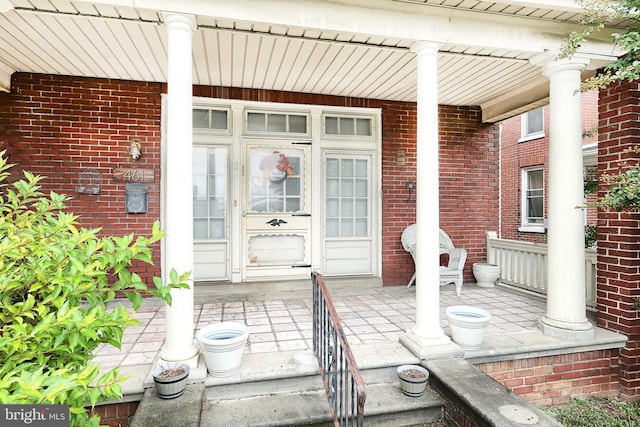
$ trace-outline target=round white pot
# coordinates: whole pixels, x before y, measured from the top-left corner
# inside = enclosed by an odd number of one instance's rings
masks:
[[[207,368],[208,372],[213,376],[218,377],[227,377],[233,375],[239,371],[249,333],[248,328],[245,324],[233,322],[221,322],[204,327],[197,333],[197,340],[201,347]]]
[[[184,392],[188,375],[190,371],[189,365],[182,363],[169,363],[171,364],[156,367],[152,370],[152,374],[158,396],[163,399],[172,399],[181,396]],[[176,370],[182,368],[183,372],[184,373],[176,375]]]
[[[478,349],[483,341],[486,328],[491,318],[491,314],[487,311],[480,308],[469,306],[451,306],[446,308],[446,315],[451,333],[451,337],[453,341],[465,349],[472,350]]]
[[[477,283],[479,287],[495,287],[495,282],[499,277],[500,273],[500,269],[498,265],[494,264],[484,263],[474,263],[472,267],[472,271]]]
[[[426,387],[429,375],[428,370],[418,365],[402,365],[397,368],[398,376],[402,392],[406,395],[412,397],[418,397],[422,395]]]

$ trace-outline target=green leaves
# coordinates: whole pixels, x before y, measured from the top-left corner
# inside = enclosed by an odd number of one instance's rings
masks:
[[[131,311],[122,305],[114,304],[115,297],[120,290],[131,300],[135,311],[142,304],[142,293],[147,293],[171,302],[171,289],[188,287],[189,274],[170,273],[171,283],[165,285],[160,279],[154,278],[155,289],[146,284],[139,275],[128,270],[134,262],[152,263],[152,253],[149,246],[163,237],[158,223],[154,224],[149,237],[123,236],[119,237],[99,236],[100,229],[82,229],[73,214],[64,211],[66,197],[55,193],[44,194],[39,191],[42,178],[26,172],[23,179],[9,185],[4,184],[9,170],[4,153],[0,154],[0,300],[0,401],[4,403],[58,403],[71,405],[71,426],[99,425],[99,418],[89,418],[84,407],[107,399],[121,397],[120,377],[116,369],[99,376],[99,366],[91,363],[93,352],[101,345],[121,346],[124,331],[128,326],[138,324]]]

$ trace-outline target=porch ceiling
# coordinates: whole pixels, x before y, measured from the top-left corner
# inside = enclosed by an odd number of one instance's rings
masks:
[[[417,40],[409,36],[394,36],[392,31],[381,31],[377,34],[326,28],[319,25],[296,26],[267,17],[261,22],[247,12],[244,20],[233,18],[227,11],[233,7],[221,3],[212,10],[221,10],[219,17],[205,12],[196,13],[198,26],[193,39],[194,84],[254,88],[413,102],[416,98],[416,57],[409,49]],[[16,71],[161,82],[167,82],[167,38],[160,10],[131,5],[126,1],[115,1],[110,5],[81,1],[53,0],[0,0],[0,74],[4,74],[5,90],[9,88],[8,76]],[[548,84],[539,67],[529,61],[543,52],[526,48],[500,47],[493,43],[460,43],[455,36],[449,41],[442,44],[439,60],[439,103],[453,105],[476,105],[482,108],[484,121],[494,122],[547,103]],[[479,19],[502,19],[510,17],[545,26],[565,25],[577,22],[581,15],[572,2],[563,0],[495,2],[463,0],[370,0],[364,3],[385,12],[400,14],[460,13],[477,15]],[[601,66],[608,59],[601,56],[591,67]],[[336,1],[336,8],[352,3]],[[136,0],[135,5],[147,4]]]

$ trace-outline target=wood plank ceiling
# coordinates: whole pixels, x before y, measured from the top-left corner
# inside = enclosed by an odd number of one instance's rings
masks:
[[[198,30],[194,33],[193,46],[194,84],[254,88],[403,101],[415,101],[416,73],[415,55],[408,50],[413,41],[355,34],[282,27],[268,24],[226,21],[198,15]],[[167,38],[160,11],[108,6],[63,0],[9,0],[15,9],[0,14],[0,66],[16,71],[161,82],[166,82]],[[497,97],[516,91],[524,85],[544,80],[539,69],[528,61],[534,54],[530,52],[475,48],[451,44],[442,46],[439,61],[439,103],[455,105],[485,105]],[[473,0],[397,0],[434,6],[486,11],[492,13],[574,22],[579,18],[575,13]]]

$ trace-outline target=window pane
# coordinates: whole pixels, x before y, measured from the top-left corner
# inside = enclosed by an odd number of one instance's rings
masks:
[[[337,159],[328,159],[326,163],[326,176],[329,177],[335,177],[339,176],[339,160]]]
[[[327,179],[326,188],[326,192],[328,197],[334,197],[339,195],[339,180],[337,179]]]
[[[296,212],[300,210],[300,198],[296,197],[290,197],[286,199],[286,211],[291,212]]]
[[[193,109],[193,128],[209,128],[209,110],[205,109]]]
[[[368,196],[367,192],[368,193],[367,189],[368,183],[366,180],[362,179],[358,179],[357,181],[356,179],[356,190],[355,195],[358,197],[366,197]]]
[[[343,159],[342,158],[340,166],[341,165],[340,175],[343,177],[353,177],[354,175],[354,167],[353,160],[349,159]]]
[[[210,237],[213,238],[220,238],[224,237],[224,220],[222,219],[212,219],[210,222]]]
[[[326,233],[327,237],[335,237],[339,236],[339,223],[338,219],[327,219],[326,224]]]
[[[356,176],[359,177],[367,177],[368,175],[368,162],[365,160],[358,159],[360,160],[356,160]]]
[[[537,170],[535,171],[529,171],[527,175],[528,177],[528,188],[529,190],[536,189],[542,189],[543,187],[543,171],[541,170]]]
[[[253,113],[249,112],[247,116],[247,129],[250,131],[265,131],[266,129],[265,119],[266,117],[264,113]]]
[[[289,115],[289,132],[300,133],[307,133],[307,117],[300,115]]]
[[[338,118],[336,117],[326,117],[325,120],[325,133],[327,134],[334,135],[338,134]]]
[[[287,132],[286,123],[286,116],[283,114],[268,114],[268,130],[271,132]]]
[[[527,113],[527,130],[526,128],[527,135],[535,133],[542,132],[543,130],[543,110],[544,109],[540,108],[533,111]]]
[[[351,118],[340,118],[340,134],[343,135],[353,135],[355,134],[354,123],[355,120]]]
[[[339,200],[335,198],[328,198],[326,202],[326,215],[328,216],[335,217],[339,216]]]
[[[356,219],[355,222],[355,235],[359,237],[364,237],[368,235],[368,221],[365,219]]]
[[[349,197],[354,195],[353,182],[351,179],[346,179],[342,181],[341,186],[341,196],[344,197]]]
[[[211,110],[211,129],[227,129],[227,110]]]
[[[357,119],[356,120],[356,134],[362,136],[370,136],[371,134],[371,120],[369,119],[363,119],[359,118]]]
[[[208,238],[208,229],[207,225],[208,221],[207,219],[195,219],[194,222],[194,238],[201,239]]]
[[[342,200],[341,205],[341,216],[345,217],[347,216],[351,217],[354,214],[353,209],[353,200],[349,198],[346,198]]]
[[[355,215],[359,217],[367,217],[368,215],[368,203],[366,199],[357,199],[355,203]]]
[[[354,231],[353,222],[351,218],[344,218],[340,220],[341,228],[341,236],[346,237],[350,237],[354,235]]]

